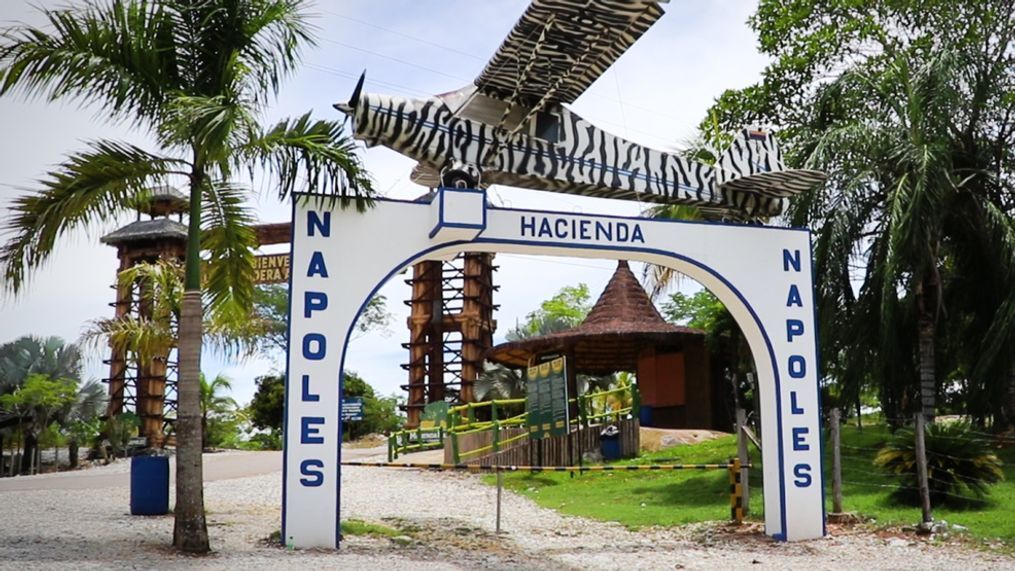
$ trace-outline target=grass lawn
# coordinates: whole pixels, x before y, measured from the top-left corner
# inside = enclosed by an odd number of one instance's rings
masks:
[[[729,519],[728,476],[726,470],[688,471],[598,472],[572,476],[567,473],[505,474],[505,486],[534,500],[540,505],[567,514],[620,523],[632,529],[649,525],[669,526],[702,521],[724,521]],[[915,524],[920,519],[920,509],[898,504],[890,497],[896,480],[881,473],[872,465],[872,459],[888,435],[886,427],[874,424],[859,431],[853,426],[843,426],[842,434],[844,510],[874,519],[877,525]],[[973,536],[986,539],[1000,538],[1007,546],[1015,547],[1015,447],[995,451],[1004,462],[1005,480],[991,488],[991,493],[984,505],[963,509],[940,507],[934,510],[935,519],[965,525]],[[693,445],[680,446],[618,463],[623,464],[682,463],[723,463],[735,455],[735,438],[731,436]],[[752,445],[752,458],[756,467],[751,470],[751,519],[763,520],[762,482],[759,455]],[[831,446],[826,444],[826,487],[827,509],[831,512]],[[495,483],[494,476],[486,476],[487,483]]]

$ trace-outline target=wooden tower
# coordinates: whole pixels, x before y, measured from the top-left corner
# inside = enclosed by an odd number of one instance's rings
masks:
[[[140,435],[147,438],[149,446],[156,447],[162,446],[174,420],[177,405],[175,348],[166,359],[155,359],[147,363],[141,362],[137,355],[113,349],[106,363],[110,366],[109,377],[103,380],[109,384],[108,416],[115,416],[128,411],[134,412],[140,419]],[[120,272],[138,264],[166,260],[180,261],[184,260],[187,238],[187,227],[182,221],[183,213],[187,211],[188,203],[186,196],[170,187],[153,188],[151,198],[137,207],[138,217],[136,221],[101,238],[101,242],[117,248]],[[147,286],[143,283],[135,283],[127,286],[114,285],[117,299],[112,304],[115,319],[131,314],[141,317],[150,316],[151,309],[139,294]],[[146,215],[150,218],[142,221],[142,215]]]
[[[424,406],[433,402],[446,401],[454,405],[475,401],[473,386],[483,366],[483,355],[492,345],[492,336],[495,329],[493,293],[498,288],[493,285],[493,253],[463,253],[449,261],[427,261],[414,265],[412,278],[405,280],[412,287],[412,299],[406,302],[411,309],[408,325],[411,340],[403,345],[410,352],[410,361],[402,367],[408,371],[408,384],[401,387],[408,392],[407,404],[402,407],[407,413],[407,428],[418,427]]]

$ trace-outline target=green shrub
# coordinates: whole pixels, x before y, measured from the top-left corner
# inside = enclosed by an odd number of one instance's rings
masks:
[[[988,486],[1003,480],[1002,461],[991,451],[989,440],[979,437],[966,423],[928,424],[925,436],[925,442],[928,466],[928,481],[932,504],[939,505],[950,499],[962,499],[964,492],[971,492],[977,500],[984,498],[989,492]],[[873,463],[887,473],[899,476],[903,487],[896,493],[897,498],[919,505],[915,447],[915,435],[913,429],[900,429],[877,455]]]

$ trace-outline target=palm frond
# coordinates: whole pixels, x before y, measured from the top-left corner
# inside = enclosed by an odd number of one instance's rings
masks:
[[[0,35],[0,95],[17,90],[29,95],[45,93],[49,100],[73,97],[99,104],[110,115],[141,125],[158,117],[167,92],[179,84],[174,59],[175,52],[166,11],[160,2],[130,1],[114,1],[106,3],[89,2],[84,9],[42,10],[51,31],[24,24],[5,29]]]
[[[255,0],[247,3],[243,28],[244,40],[238,50],[241,59],[250,71],[253,85],[261,92],[264,86],[270,86],[272,94],[277,94],[283,80],[294,72],[300,61],[300,45],[315,45],[311,27],[304,16],[307,3],[302,0]]]
[[[78,387],[76,398],[72,405],[69,416],[71,421],[82,421],[86,422],[96,418],[100,415],[105,407],[107,396],[105,387],[101,381],[93,379]]]
[[[249,316],[253,306],[254,291],[253,276],[253,249],[256,245],[256,237],[251,227],[255,219],[244,204],[246,188],[222,181],[216,181],[207,186],[204,193],[204,202],[202,232],[202,250],[208,252],[208,261],[204,275],[204,286],[212,321],[223,323],[244,320]]]
[[[169,147],[192,147],[201,149],[202,161],[218,169],[220,178],[228,178],[231,171],[230,158],[233,149],[245,141],[248,133],[255,129],[256,121],[250,106],[231,95],[208,96],[176,95],[169,99],[164,107],[164,117],[159,123],[159,138],[162,145]]]
[[[320,194],[336,199],[343,208],[354,202],[358,210],[362,211],[371,206],[374,193],[373,184],[357,154],[353,140],[344,134],[340,124],[334,121],[314,120],[307,114],[293,120],[283,120],[265,132],[252,134],[248,142],[237,150],[236,158],[244,164],[260,166],[277,177],[280,196],[285,197],[300,191]]]
[[[3,232],[11,236],[0,248],[0,266],[3,272],[3,286],[17,293],[24,284],[27,270],[41,265],[53,251],[57,238],[79,226],[106,221],[127,210],[131,202],[162,181],[183,163],[178,160],[153,154],[129,144],[109,141],[98,141],[91,144],[89,150],[73,154],[42,182],[43,190],[15,198]]]
[[[651,264],[646,264],[642,278],[647,281],[650,297],[654,299],[660,295],[680,279],[682,275],[670,267]],[[642,216],[657,219],[682,220],[702,220],[702,213],[696,206],[668,204],[652,205],[642,212]]]

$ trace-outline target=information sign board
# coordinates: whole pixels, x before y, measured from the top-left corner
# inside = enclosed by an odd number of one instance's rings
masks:
[[[526,400],[527,422],[530,438],[539,439],[549,436],[558,436],[568,433],[569,419],[566,364],[564,358],[560,357],[527,369],[527,395]]]
[[[364,405],[362,397],[342,397],[342,422],[357,421],[362,421],[364,418]]]

